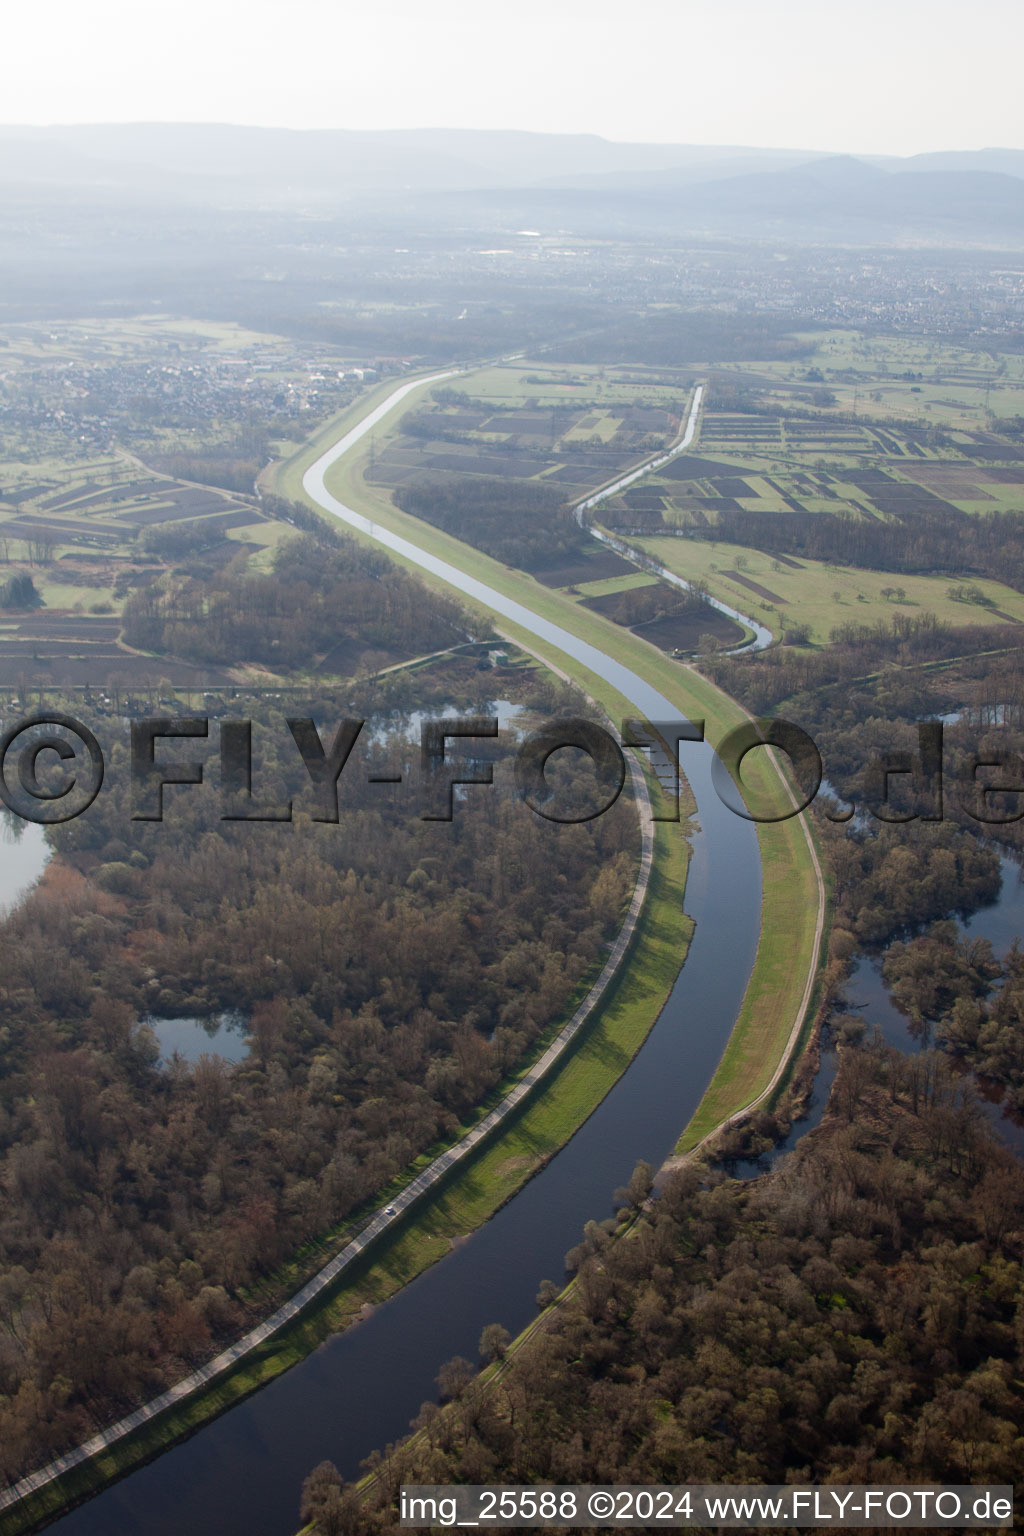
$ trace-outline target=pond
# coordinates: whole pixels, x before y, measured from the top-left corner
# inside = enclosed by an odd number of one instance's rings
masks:
[[[215,1055],[231,1063],[242,1062],[248,1054],[249,1042],[247,1022],[241,1014],[230,1012],[208,1018],[185,1017],[163,1018],[148,1016],[141,1021],[152,1029],[160,1045],[162,1061],[165,1065],[176,1052],[188,1062],[196,1062],[201,1055]]]

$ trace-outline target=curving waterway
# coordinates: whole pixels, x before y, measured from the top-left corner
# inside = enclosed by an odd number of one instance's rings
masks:
[[[612,1214],[612,1196],[641,1157],[657,1167],[668,1155],[710,1080],[737,1016],[756,952],[760,924],[761,870],[755,827],[720,803],[711,783],[711,749],[705,744],[684,744],[682,763],[699,808],[684,907],[698,924],[685,965],[648,1040],[601,1105],[564,1148],[493,1218],[360,1324],[332,1338],[296,1367],[154,1461],[50,1526],[64,1536],[294,1536],[301,1482],[315,1464],[329,1458],[349,1477],[368,1453],[401,1436],[424,1400],[435,1400],[439,1365],[457,1353],[475,1359],[481,1328],[497,1320],[515,1334],[535,1315],[535,1294],[542,1278],[561,1279],[565,1252],[578,1241],[585,1221]],[[403,385],[311,467],[303,484],[320,506],[602,676],[648,719],[671,721],[678,713],[658,691],[615,659],[337,501],[323,482],[329,468],[416,387],[450,375]]]

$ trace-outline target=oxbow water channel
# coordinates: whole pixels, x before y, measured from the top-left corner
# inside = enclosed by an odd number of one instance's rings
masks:
[[[61,1536],[276,1536],[294,1536],[301,1481],[317,1462],[331,1458],[347,1477],[357,1474],[362,1457],[403,1434],[424,1400],[435,1399],[439,1365],[457,1353],[474,1359],[481,1329],[496,1320],[515,1333],[534,1316],[539,1281],[562,1278],[565,1252],[579,1240],[585,1220],[612,1214],[612,1192],[626,1181],[638,1157],[657,1166],[669,1154],[715,1070],[739,1010],[758,944],[762,874],[754,825],[725,808],[712,787],[710,747],[683,744],[682,761],[699,809],[684,907],[698,924],[688,957],[656,1026],[611,1093],[563,1150],[490,1221],[364,1321],[328,1341],[304,1361],[176,1447],[50,1525]],[[324,472],[418,384],[403,386],[312,466],[303,483],[321,506],[424,567],[605,678],[647,719],[672,720],[678,713],[653,687],[612,658],[339,503],[323,486]]]
[[[850,1016],[863,1018],[871,1029],[878,1027],[889,1044],[911,1055],[932,1042],[930,1036],[912,1030],[909,1019],[896,1007],[882,973],[885,949],[875,955],[860,955],[843,990],[846,1010]],[[961,920],[962,932],[972,938],[990,940],[996,959],[1004,960],[1014,943],[1024,937],[1024,869],[1005,853],[1000,857],[1002,882],[997,900]],[[807,1133],[821,1124],[838,1068],[838,1053],[826,1039],[804,1116],[794,1122],[787,1138],[758,1159],[738,1159],[728,1165],[731,1173],[740,1178],[759,1177],[777,1164]],[[1005,1105],[999,1086],[973,1079],[979,1090],[979,1105],[1002,1142],[1024,1158],[1024,1121]]]

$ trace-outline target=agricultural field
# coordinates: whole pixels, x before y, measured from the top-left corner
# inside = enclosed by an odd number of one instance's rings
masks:
[[[147,549],[147,531],[173,525],[202,523],[221,535],[203,554],[216,567],[243,551],[256,552],[273,541],[262,533],[272,526],[252,498],[150,472],[123,456],[111,455],[80,461],[47,460],[28,469],[9,463],[0,467],[0,560],[5,566],[17,561],[35,568],[43,584],[55,589],[110,588],[105,600],[113,600],[127,570],[154,565]]]
[[[280,540],[293,530],[263,512],[253,491],[261,469],[282,447],[360,396],[375,371],[362,360],[229,324],[153,315],[126,319],[22,323],[0,326],[0,685],[107,684],[113,676],[129,684],[155,680],[169,669],[185,684],[220,684],[225,671],[133,652],[121,637],[120,619],[128,597],[183,562],[208,577],[242,557],[251,571],[268,571]],[[25,576],[31,580],[28,606],[19,604],[9,583]]]
[[[656,578],[650,586],[625,588],[598,596],[580,597],[582,605],[620,625],[672,655],[687,655],[697,650],[705,640],[711,640],[717,647],[734,647],[744,642],[744,627],[699,598],[690,597]]]
[[[121,639],[121,612],[130,593],[159,579],[169,567],[174,551],[159,547],[160,531],[197,530],[204,566],[212,571],[245,554],[257,565],[267,561],[286,526],[266,518],[253,500],[147,471],[123,456],[108,455],[64,462],[52,457],[29,469],[9,462],[0,469],[0,589],[18,574],[30,576],[36,596],[28,609],[10,603],[0,607],[0,684],[25,692],[31,685],[142,686],[156,683],[169,672],[184,685],[217,686],[228,680],[224,670],[197,667],[177,659],[150,658],[126,647]]]
[[[837,396],[833,410],[878,420],[916,421],[926,428],[958,427],[969,431],[997,427],[999,421],[1024,414],[1024,357],[1015,352],[984,351],[960,346],[944,338],[907,335],[869,335],[856,330],[796,333],[796,339],[814,343],[815,355],[797,365],[772,360],[721,372],[723,377],[766,390],[781,400],[806,394],[809,382],[824,386]],[[822,376],[810,381],[807,376],[813,369]]]
[[[475,486],[484,511],[504,485],[508,506],[491,508],[499,532],[480,528],[481,549],[503,531],[521,534],[516,551],[490,551],[654,642],[668,653],[691,654],[708,635],[723,647],[741,642],[744,632],[722,614],[698,608],[573,528],[570,505],[677,439],[697,379],[708,383],[694,448],[601,507],[600,520],[682,574],[707,579],[711,593],[779,633],[803,624],[816,644],[845,619],[870,622],[900,609],[934,612],[958,625],[988,617],[1009,623],[1024,618],[1017,594],[993,581],[973,584],[983,603],[950,598],[948,579],[775,559],[741,547],[710,542],[723,515],[834,515],[883,526],[944,514],[980,514],[1024,508],[1024,438],[1012,436],[1016,409],[1024,404],[1024,360],[918,341],[839,331],[816,335],[812,357],[709,369],[564,365],[523,357],[442,383],[372,444],[366,477],[404,503],[417,486],[451,487],[449,507],[409,509],[471,539]],[[253,569],[267,569],[288,526],[265,516],[251,490],[261,461],[305,434],[320,414],[358,397],[374,373],[340,357],[306,356],[293,342],[231,326],[151,316],[125,321],[5,327],[0,336],[0,563],[30,572],[44,607],[0,618],[0,672],[74,670],[83,657],[112,666],[123,654],[116,623],[128,595],[169,569],[160,530],[203,528],[202,566],[211,573],[243,554]],[[936,413],[936,390],[957,407]],[[658,537],[693,529],[698,540]]]
[[[622,531],[654,532],[661,527],[713,528],[724,512],[838,514],[877,520],[901,520],[929,512],[979,514],[1024,509],[1024,359],[1018,356],[969,352],[916,340],[860,337],[854,333],[834,333],[819,339],[816,356],[799,362],[710,370],[697,447],[602,507],[602,521]]]
[[[958,456],[913,455],[914,440],[893,430],[839,429],[830,433],[816,426],[813,438],[791,422],[773,423],[767,432],[757,423],[709,409],[704,416],[698,453],[683,456],[602,507],[602,521],[619,529],[653,529],[660,526],[713,527],[722,513],[740,510],[780,513],[846,513],[869,519],[910,516],[921,511],[986,513],[1024,508],[1024,449],[992,438],[956,445]]]
[[[686,538],[636,538],[630,542],[673,572],[691,581],[704,580],[712,596],[754,617],[778,634],[806,624],[812,644],[827,644],[833,629],[846,623],[867,624],[890,622],[895,613],[931,613],[953,626],[1000,622],[1012,627],[1024,623],[1024,595],[994,581],[980,579],[961,582],[938,576],[894,574],[803,559],[777,558],[756,550]]]
[[[440,386],[434,390],[431,404],[404,417],[400,434],[389,437],[367,472],[370,482],[394,489],[424,474],[534,480],[559,489],[567,501],[578,499],[637,460],[666,446],[677,436],[690,391],[685,384],[631,383],[617,370],[504,365],[475,372],[464,387]]]

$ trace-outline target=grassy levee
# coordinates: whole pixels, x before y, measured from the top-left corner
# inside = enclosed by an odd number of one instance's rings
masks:
[[[802,820],[796,819],[759,828],[763,876],[763,921],[754,971],[735,1026],[715,1074],[677,1145],[677,1153],[689,1151],[731,1116],[757,1099],[769,1086],[788,1043],[802,1000],[805,981],[815,956],[815,928],[812,920],[818,911],[817,879],[808,857]]]
[[[451,1249],[451,1244],[493,1214],[573,1134],[613,1086],[648,1034],[671,990],[693,928],[681,911],[688,849],[680,826],[657,824],[650,889],[626,959],[590,1024],[535,1095],[446,1183],[417,1204],[409,1220],[384,1236],[336,1287],[214,1385],[0,1516],[2,1536],[18,1536],[186,1436],[304,1357],[329,1334],[351,1323],[365,1306],[380,1303]],[[817,902],[814,866],[798,821],[758,826],[764,871],[761,937],[743,1010],[698,1114],[709,1101],[722,1120],[750,1101],[750,1084],[771,1079],[798,1015],[813,947]],[[740,706],[698,674],[580,604],[392,507],[385,491],[374,490],[361,477],[369,446],[361,443],[329,475],[329,486],[345,502],[600,648],[646,678],[686,717],[706,719],[706,736],[714,745],[746,717]],[[266,478],[278,494],[307,502],[300,477],[322,452],[396,386],[392,381],[375,389],[319,431],[301,453]],[[579,684],[617,721],[635,710],[613,687],[556,648],[503,619],[502,631]],[[744,768],[744,785],[761,804],[780,805],[778,774],[761,753],[752,754]],[[398,410],[378,428],[378,441],[400,419]],[[449,592],[447,585],[412,565],[421,579]]]
[[[669,995],[693,928],[681,912],[689,850],[677,826],[661,823],[655,831],[655,855],[647,898],[626,957],[589,1024],[563,1056],[548,1079],[472,1158],[414,1207],[409,1219],[385,1235],[345,1273],[344,1281],[207,1389],[1,1515],[2,1536],[18,1536],[160,1453],[305,1357],[328,1336],[356,1320],[364,1307],[379,1304],[444,1255],[456,1241],[493,1215],[574,1133],[608,1093],[643,1042]],[[379,1197],[379,1202],[408,1182],[427,1159],[426,1154]]]
[[[806,1023],[812,998],[807,979],[820,960],[824,910],[812,828],[809,819],[801,816],[778,822],[757,823],[762,867],[762,918],[758,949],[742,1008],[716,1072],[675,1150],[686,1152],[765,1092],[797,1038],[796,1022]],[[680,665],[646,641],[521,572],[507,568],[486,555],[394,507],[387,492],[370,486],[363,477],[369,449],[360,443],[328,472],[327,486],[341,501],[602,649],[649,680],[683,715],[705,718],[707,738],[717,747],[727,732],[749,717],[743,708],[691,668]],[[503,619],[501,629],[575,679],[615,718],[616,709],[630,711],[616,691],[582,665]],[[769,811],[782,809],[787,799],[778,771],[761,752],[744,760],[743,781],[749,804]],[[323,446],[290,462],[283,472],[287,493],[304,496],[300,479]],[[398,409],[377,427],[379,437],[395,432],[402,413]],[[445,585],[420,569],[420,578]]]

